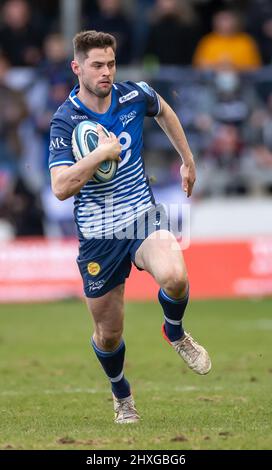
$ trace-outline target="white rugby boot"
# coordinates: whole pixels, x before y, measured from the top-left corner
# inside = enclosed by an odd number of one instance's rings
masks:
[[[184,332],[184,336],[180,339],[176,341],[171,342],[167,336],[166,336],[164,324],[163,323],[162,330],[163,336],[166,340],[176,351],[184,361],[188,367],[198,374],[203,375],[207,374],[211,369],[211,361],[208,353],[203,346],[199,345],[188,333]]]
[[[113,399],[115,416],[114,421],[119,424],[126,424],[135,423],[139,421],[140,420],[140,416],[138,415],[132,395],[122,399],[119,399],[113,395]]]

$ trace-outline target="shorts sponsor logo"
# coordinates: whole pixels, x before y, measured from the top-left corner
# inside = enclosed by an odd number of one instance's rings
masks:
[[[89,291],[92,292],[99,290],[104,286],[105,282],[105,280],[103,279],[101,280],[94,282],[96,281],[89,281],[88,283]]]
[[[89,262],[87,266],[88,273],[93,276],[94,276],[98,275],[101,270],[101,266],[96,262]]]

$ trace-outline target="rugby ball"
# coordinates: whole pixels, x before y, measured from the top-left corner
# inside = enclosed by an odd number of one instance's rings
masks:
[[[98,141],[97,122],[89,120],[84,120],[77,125],[73,131],[72,136],[72,148],[73,154],[77,162],[83,158],[97,147]],[[114,177],[117,171],[118,164],[117,161],[109,160],[105,160],[101,164],[94,174],[92,178],[95,182],[100,183],[111,181]],[[104,132],[107,136],[111,136],[107,129],[102,126]]]

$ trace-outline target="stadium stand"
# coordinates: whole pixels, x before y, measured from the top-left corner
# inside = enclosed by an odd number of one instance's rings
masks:
[[[175,64],[165,64],[163,58],[157,57],[154,63],[146,61],[145,51],[155,53],[149,38],[155,34],[156,22],[166,18],[168,22],[172,16],[164,0],[153,1],[141,0],[140,5],[136,2],[92,2],[92,6],[82,0],[82,27],[93,28],[92,17],[100,24],[106,24],[111,14],[130,19],[136,18],[142,5],[145,45],[140,48],[135,47],[139,40],[137,27],[131,30],[129,58],[124,56],[122,60],[132,65],[119,66],[118,79],[143,79],[149,82],[175,109],[181,120],[196,158],[198,169],[198,179],[192,203],[217,197],[229,198],[270,197],[272,189],[272,143],[271,139],[272,109],[271,51],[262,49],[263,43],[259,33],[266,18],[263,9],[256,19],[256,26],[252,28],[252,16],[258,5],[258,1],[244,2],[190,2],[190,9],[181,9],[179,14],[184,16],[176,25],[177,30],[186,24],[186,34],[194,35],[191,44],[212,29],[212,17],[219,8],[235,5],[245,16],[244,28],[257,42],[266,65],[255,70],[240,72],[228,63],[216,70],[209,69],[201,70],[190,65],[190,57],[182,55],[184,51],[188,52],[181,35],[176,50],[180,50],[181,56]],[[47,167],[47,154],[49,125],[52,114],[68,93],[74,81],[69,69],[69,58],[60,29],[60,2],[39,2],[38,8],[35,2],[23,0],[0,1],[1,18],[0,31],[0,98],[2,113],[0,129],[0,218],[4,236],[45,234],[50,237],[57,235],[69,236],[73,235],[72,204],[58,206],[58,202],[49,197],[49,177]],[[157,197],[167,200],[175,195],[179,187],[178,158],[171,148],[167,139],[158,129],[157,125],[149,120],[145,129],[145,157],[147,171]],[[19,186],[34,202],[36,222],[31,223],[31,219],[11,210],[11,206],[18,197],[15,190]],[[7,32],[21,45],[14,56],[15,51],[6,40]],[[19,219],[29,227],[18,230]],[[167,27],[161,40],[167,41]],[[155,10],[156,14],[155,22],[150,20]],[[177,41],[178,36],[174,34],[172,40]],[[171,8],[177,3],[173,0]]]

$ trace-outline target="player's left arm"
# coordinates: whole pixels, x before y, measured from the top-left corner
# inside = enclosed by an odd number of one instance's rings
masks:
[[[182,178],[182,185],[183,189],[187,195],[187,197],[191,196],[196,177],[196,173],[194,159],[187,140],[181,124],[176,114],[173,110],[160,95],[157,95],[160,101],[160,112],[155,118],[159,125],[168,137],[174,147],[181,157],[183,162],[180,169],[180,173]]]

